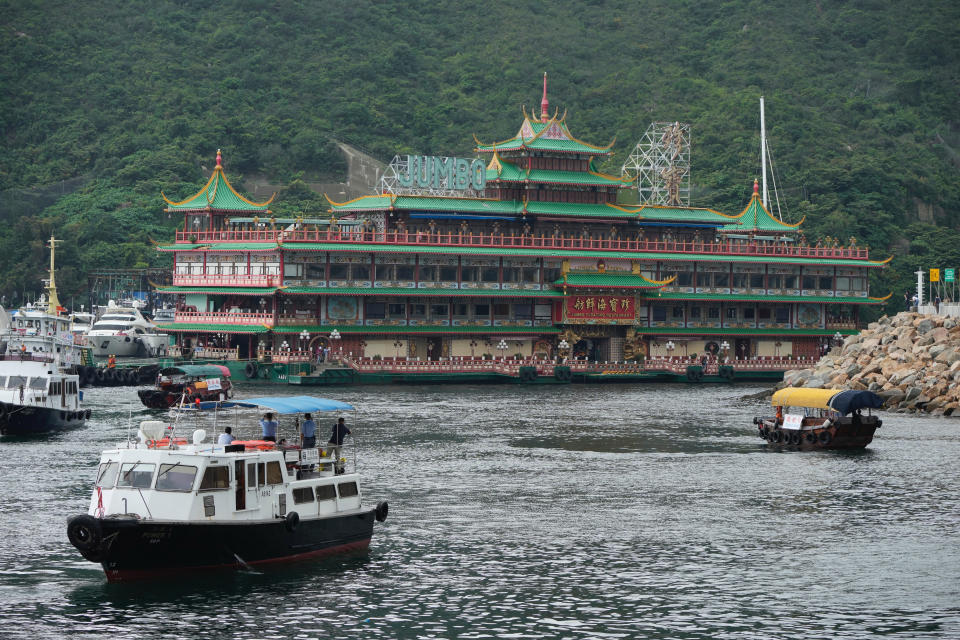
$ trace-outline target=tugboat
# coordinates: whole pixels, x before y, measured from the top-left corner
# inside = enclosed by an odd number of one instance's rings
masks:
[[[755,417],[753,421],[758,429],[758,435],[772,447],[802,450],[835,449],[861,449],[870,444],[876,431],[883,424],[877,415],[870,415],[870,410],[883,407],[883,397],[868,391],[795,388],[789,386],[774,393],[770,403],[777,409],[774,417]],[[862,409],[867,409],[867,415],[862,414]]]
[[[183,365],[160,369],[156,389],[138,389],[138,396],[146,407],[158,409],[166,409],[174,406],[183,401],[189,403],[224,400],[232,397],[232,388],[229,369],[221,365]]]
[[[255,439],[237,440],[229,444],[212,444],[203,428],[194,429],[190,442],[176,434],[178,423],[186,414],[214,410],[213,425],[217,424],[220,408],[253,408],[295,418],[297,428],[300,414],[355,411],[348,403],[307,396],[254,398],[241,401],[197,403],[179,413],[172,426],[160,421],[141,421],[137,439],[103,451],[87,513],[68,519],[67,537],[87,560],[101,564],[109,582],[154,578],[212,569],[235,569],[268,563],[287,562],[368,548],[375,521],[385,521],[389,510],[386,501],[370,507],[364,501],[354,455],[352,466],[343,458],[334,458],[342,451]],[[261,433],[251,417],[250,432]]]
[[[0,354],[0,435],[32,435],[63,429],[82,426],[90,416],[90,410],[81,408],[80,380],[78,375],[66,371],[76,371],[83,361],[83,347],[76,344],[70,331],[70,318],[64,315],[58,301],[54,276],[54,258],[56,238],[50,237],[51,259],[46,312],[35,307],[19,309],[12,320],[7,321],[5,312],[0,313],[0,325],[7,330],[0,339],[5,345],[5,353]]]

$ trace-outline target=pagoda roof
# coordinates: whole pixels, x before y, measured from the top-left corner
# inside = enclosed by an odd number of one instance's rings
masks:
[[[531,169],[527,170],[521,168],[510,162],[501,162],[496,153],[487,169],[486,178],[488,182],[493,181],[575,185],[625,187],[630,185],[631,179],[612,176],[597,172],[591,164],[590,171],[574,171]]]
[[[772,216],[763,205],[758,193],[758,186],[755,180],[753,194],[746,208],[737,216],[740,220],[738,225],[728,225],[723,227],[722,231],[758,232],[767,233],[797,233],[804,219],[794,224],[784,223]]]
[[[610,155],[615,139],[605,146],[593,145],[574,138],[565,124],[566,114],[558,118],[556,113],[548,119],[537,120],[528,116],[524,109],[524,118],[520,129],[516,135],[506,140],[488,144],[482,143],[475,137],[476,146],[475,150],[482,153],[493,152],[530,150],[597,155]]]
[[[169,206],[164,210],[168,212],[177,211],[181,212],[190,211],[204,211],[219,210],[269,214],[267,206],[274,198],[276,194],[266,201],[261,203],[254,202],[243,197],[234,189],[223,172],[220,153],[218,149],[216,165],[212,174],[206,185],[194,195],[184,200],[177,202],[170,200],[161,192],[162,197]]]

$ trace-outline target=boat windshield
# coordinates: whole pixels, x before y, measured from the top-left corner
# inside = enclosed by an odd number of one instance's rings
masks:
[[[109,330],[122,331],[131,327],[125,324],[111,324],[99,322],[93,326],[93,330]]]
[[[45,390],[47,389],[47,379],[40,377],[33,377],[30,381],[29,387],[32,389]]]
[[[150,488],[152,481],[155,465],[143,463],[130,463],[122,465],[120,476],[117,485],[119,487],[144,488]]]
[[[157,478],[156,489],[159,491],[191,491],[197,472],[197,466],[189,466],[178,463],[172,464],[161,464],[159,473]]]
[[[27,378],[24,376],[9,376],[9,388],[15,388],[27,385],[26,384]]]
[[[114,461],[112,461],[101,464],[98,473],[96,486],[107,488],[113,487],[116,481],[118,469],[118,463]]]

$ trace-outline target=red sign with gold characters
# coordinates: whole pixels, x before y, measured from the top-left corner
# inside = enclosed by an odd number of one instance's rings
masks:
[[[604,295],[578,295],[566,297],[565,302],[566,317],[567,321],[580,319],[618,321],[633,321],[635,312],[634,305],[634,298],[626,296]]]

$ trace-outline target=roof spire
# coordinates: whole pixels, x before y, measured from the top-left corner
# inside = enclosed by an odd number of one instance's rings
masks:
[[[216,159],[216,168],[221,168],[222,170],[222,163],[221,150],[219,149],[217,150]]]
[[[753,187],[753,192],[755,196],[758,195],[759,190],[758,181],[755,177],[755,179]]]
[[[541,122],[547,122],[548,120],[549,103],[547,97],[547,74],[548,73],[544,72],[543,85],[543,95],[541,103]]]

